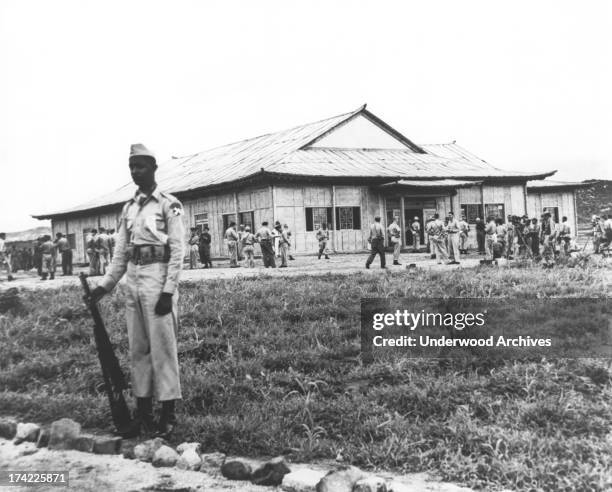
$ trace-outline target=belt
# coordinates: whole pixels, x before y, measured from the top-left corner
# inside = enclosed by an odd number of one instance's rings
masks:
[[[146,265],[156,263],[169,263],[170,254],[169,247],[162,245],[129,245],[127,248],[127,256],[129,261],[136,265]]]

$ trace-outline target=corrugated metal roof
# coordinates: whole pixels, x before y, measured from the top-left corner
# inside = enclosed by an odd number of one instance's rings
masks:
[[[592,185],[592,183],[574,182],[557,181],[545,179],[546,180],[528,181],[527,184],[527,188],[532,190],[536,189],[559,188],[573,188],[588,187]]]
[[[192,155],[172,159],[160,165],[156,176],[159,187],[170,194],[205,188],[231,182],[252,176],[262,171],[273,173],[301,176],[344,177],[420,178],[425,179],[456,177],[466,178],[505,177],[535,177],[547,173],[523,173],[499,170],[455,144],[432,145],[420,146],[428,153],[421,153],[410,148],[395,150],[373,149],[339,149],[309,148],[305,146],[318,137],[365,111],[365,105],[354,111],[275,133],[268,134],[218,147]],[[38,218],[45,218],[122,203],[128,200],[134,193],[134,185],[129,183],[114,191],[72,208],[34,216]]]

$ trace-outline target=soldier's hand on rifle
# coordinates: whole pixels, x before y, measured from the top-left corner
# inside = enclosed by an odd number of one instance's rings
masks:
[[[85,298],[86,301],[88,301],[96,303],[100,300],[108,293],[106,289],[104,287],[98,286],[91,292],[90,298],[89,299]]]
[[[155,307],[155,314],[162,316],[168,314],[172,311],[172,294],[163,292],[160,297]]]

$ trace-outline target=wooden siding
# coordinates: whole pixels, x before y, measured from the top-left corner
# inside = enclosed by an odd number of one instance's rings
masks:
[[[560,191],[558,192],[532,192],[527,194],[527,213],[531,219],[534,217],[539,219],[544,207],[558,207],[559,211],[559,221],[564,216],[568,217],[568,222],[572,230],[572,235],[576,235],[577,221],[576,213],[574,205],[574,191]]]

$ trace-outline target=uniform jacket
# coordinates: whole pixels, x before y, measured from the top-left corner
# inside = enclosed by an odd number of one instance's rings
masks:
[[[183,208],[181,203],[172,195],[162,192],[156,187],[149,197],[139,191],[124,206],[121,214],[116,246],[112,263],[109,270],[102,280],[100,285],[110,291],[127,271],[128,258],[127,253],[129,245],[138,245],[167,246],[170,252],[166,277],[162,292],[173,294],[177,287],[183,261],[185,236],[183,220]]]
[[[325,230],[324,230],[320,228],[320,229],[317,230],[316,236],[319,242],[324,240],[328,240],[329,238],[329,233],[327,229]]]

